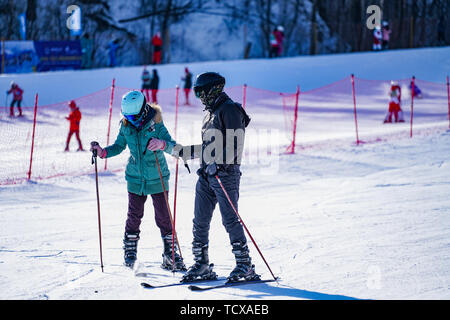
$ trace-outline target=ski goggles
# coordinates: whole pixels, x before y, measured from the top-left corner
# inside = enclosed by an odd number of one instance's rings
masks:
[[[142,112],[138,113],[140,114],[130,115],[124,115],[125,119],[126,119],[131,122],[133,123],[138,121],[142,115]]]
[[[199,98],[201,94],[202,88],[203,87],[194,87],[193,90],[196,97]]]
[[[144,112],[145,101],[144,104],[139,113],[137,114],[127,115],[123,115],[125,119],[126,119],[134,125],[137,125],[142,119]]]

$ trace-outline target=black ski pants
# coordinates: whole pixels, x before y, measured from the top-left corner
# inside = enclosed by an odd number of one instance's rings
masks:
[[[207,245],[209,241],[209,232],[212,215],[217,203],[218,203],[222,218],[222,222],[229,236],[230,244],[239,241],[246,243],[246,239],[243,227],[240,223],[239,219],[234,211],[215,176],[207,176],[201,168],[197,173],[199,176],[196,186],[195,203],[194,211],[193,228],[194,242],[200,242]],[[220,169],[217,173],[236,210],[238,210],[239,188],[241,172],[238,165],[231,165],[224,169]]]

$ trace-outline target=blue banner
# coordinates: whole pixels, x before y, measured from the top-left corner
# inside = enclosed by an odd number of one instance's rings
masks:
[[[0,43],[1,47],[1,52],[4,57],[0,60],[6,65],[2,65],[2,69],[6,73],[24,73],[36,71],[36,66],[39,60],[39,59],[36,53],[33,41],[3,41]],[[5,48],[3,48],[3,43],[5,44]]]
[[[35,49],[40,62],[37,64],[36,71],[49,71],[73,69],[81,69],[82,55],[80,40],[74,41],[34,41]]]
[[[78,39],[73,41],[5,41],[5,49],[2,48],[4,42],[0,42],[0,52],[5,55],[0,60],[6,64],[1,68],[6,73],[25,73],[38,71],[48,71],[81,69],[82,57],[81,45]]]

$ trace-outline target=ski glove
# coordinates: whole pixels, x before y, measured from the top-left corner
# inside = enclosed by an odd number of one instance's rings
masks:
[[[166,146],[166,142],[163,140],[161,140],[159,139],[154,138],[150,140],[148,144],[147,149],[151,151],[164,150],[165,146]]]
[[[106,157],[106,150],[101,148],[98,142],[93,141],[92,143],[91,141],[91,146],[90,150],[92,153],[95,149],[97,152],[97,156],[101,158],[102,159]]]

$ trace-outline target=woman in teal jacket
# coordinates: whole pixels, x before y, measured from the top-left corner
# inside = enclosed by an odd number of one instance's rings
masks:
[[[144,213],[144,205],[149,194],[152,198],[155,214],[155,221],[161,232],[164,246],[162,267],[172,270],[172,236],[173,230],[155,157],[155,152],[159,162],[165,188],[169,190],[168,182],[170,175],[165,157],[162,152],[171,153],[175,144],[163,122],[161,108],[154,104],[148,104],[143,94],[139,91],[130,91],[122,97],[122,113],[124,117],[121,121],[119,133],[114,144],[103,149],[98,144],[92,143],[91,151],[96,150],[99,157],[103,159],[113,157],[121,153],[128,146],[130,153],[125,173],[128,192],[128,214],[125,227],[124,244],[124,257],[126,266],[133,267],[137,257],[137,247],[140,231],[139,227]],[[178,247],[174,243],[175,270],[186,270],[184,263],[178,253]]]

